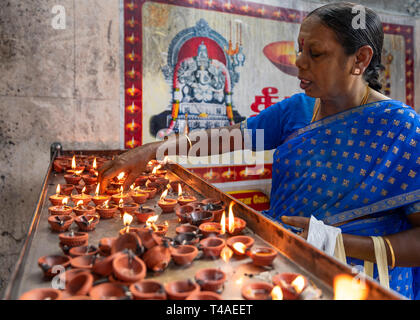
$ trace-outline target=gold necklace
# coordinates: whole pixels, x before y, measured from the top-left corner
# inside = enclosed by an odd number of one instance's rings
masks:
[[[320,100],[321,99],[317,98],[315,104],[313,116],[311,122],[311,123],[314,122],[319,112],[320,106]],[[367,102],[369,95],[370,92],[369,87],[370,86],[366,85],[365,93],[359,105],[363,105]]]

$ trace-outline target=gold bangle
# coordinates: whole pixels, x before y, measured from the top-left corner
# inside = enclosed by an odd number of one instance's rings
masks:
[[[389,239],[385,237],[383,237],[387,243],[388,246],[390,250],[391,256],[391,269],[394,269],[395,265],[395,256],[393,248]]]

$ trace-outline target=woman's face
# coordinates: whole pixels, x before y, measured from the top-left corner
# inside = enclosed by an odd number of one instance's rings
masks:
[[[301,26],[298,38],[299,52],[296,62],[299,71],[297,76],[301,81],[300,85],[307,95],[315,98],[328,99],[333,98],[349,91],[350,90],[352,78],[351,73],[355,59],[353,55],[346,55],[342,46],[337,40],[334,31],[322,24],[317,16],[311,16],[304,20]]]

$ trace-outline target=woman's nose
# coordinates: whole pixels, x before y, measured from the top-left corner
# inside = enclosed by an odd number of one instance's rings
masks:
[[[296,65],[299,69],[304,69],[304,70],[308,68],[308,64],[302,53],[303,52],[298,52],[296,56],[295,66]]]

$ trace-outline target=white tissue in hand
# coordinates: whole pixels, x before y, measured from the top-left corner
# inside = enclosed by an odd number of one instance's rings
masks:
[[[307,241],[314,246],[332,256],[334,252],[336,244],[336,239],[338,234],[341,233],[341,229],[326,225],[321,220],[317,220],[314,216],[311,216],[310,221]]]

